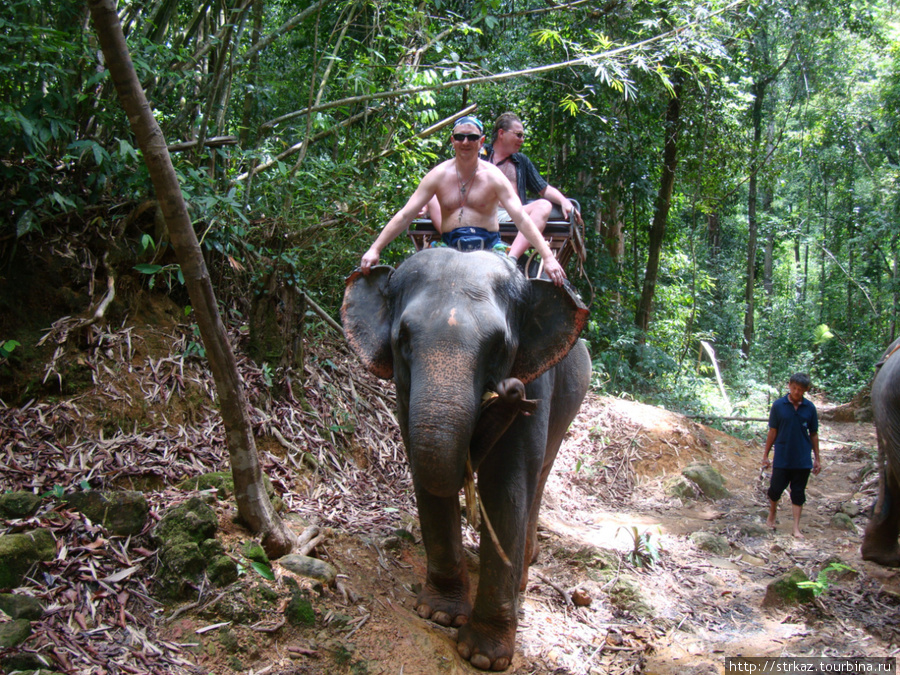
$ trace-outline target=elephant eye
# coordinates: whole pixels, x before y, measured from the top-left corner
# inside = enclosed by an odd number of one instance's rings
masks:
[[[410,331],[407,322],[401,321],[397,331],[396,340],[396,347],[400,352],[407,356],[410,348]]]
[[[492,332],[486,341],[486,348],[483,352],[487,355],[488,361],[488,366],[502,367],[510,350],[510,345],[508,342],[506,332],[502,330],[497,330]]]

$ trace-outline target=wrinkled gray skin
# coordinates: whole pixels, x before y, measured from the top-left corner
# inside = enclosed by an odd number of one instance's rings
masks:
[[[591,366],[586,347],[577,339],[588,313],[570,287],[560,288],[545,280],[528,280],[503,256],[486,252],[461,253],[449,248],[423,250],[394,269],[380,265],[367,276],[357,272],[348,280],[342,313],[346,337],[370,372],[396,382],[398,418],[410,463],[427,560],[426,581],[416,603],[418,615],[446,626],[458,626],[458,652],[475,666],[487,670],[506,670],[514,655],[519,591],[527,581],[527,568],[537,555],[536,531],[538,512],[545,482],[566,430],[576,414],[589,385]],[[510,565],[505,562],[482,522],[479,582],[473,608],[461,535],[460,492],[470,451],[482,503]],[[498,394],[489,405],[481,400],[486,391]]]
[[[897,541],[900,530],[900,505],[897,501],[900,496],[900,339],[897,339],[886,351],[878,365],[871,392],[871,399],[877,435],[879,475],[879,495],[871,518],[864,534],[861,550],[862,558],[887,566],[900,567],[900,546]]]

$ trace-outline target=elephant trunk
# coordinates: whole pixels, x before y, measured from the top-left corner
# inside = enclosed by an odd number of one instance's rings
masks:
[[[456,388],[456,396],[445,387],[428,387],[428,394],[411,392],[408,419],[407,449],[411,471],[417,487],[437,497],[449,497],[458,494],[462,487],[472,435],[478,415],[479,400],[470,387],[465,393]]]

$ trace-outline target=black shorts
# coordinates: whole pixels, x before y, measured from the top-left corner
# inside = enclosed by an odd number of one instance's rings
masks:
[[[805,504],[806,499],[805,490],[809,477],[811,473],[811,469],[799,469],[773,468],[769,489],[767,494],[770,500],[777,502],[786,488],[790,485],[790,496],[792,504],[799,506]]]

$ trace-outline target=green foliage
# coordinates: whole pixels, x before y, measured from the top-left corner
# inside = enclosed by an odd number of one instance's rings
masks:
[[[626,527],[622,526],[617,530],[617,534],[623,531],[631,538],[632,548],[628,556],[631,563],[638,567],[651,567],[660,561],[662,550],[661,545],[657,537],[652,532],[648,530],[641,532],[637,526]]]
[[[185,358],[195,357],[202,359],[206,359],[206,351],[200,333],[199,327],[195,324],[192,327],[193,339],[188,341],[184,352]]]
[[[22,346],[19,342],[15,340],[6,340],[1,342],[0,343],[0,359],[6,359],[13,353],[16,348]]]
[[[154,288],[158,279],[162,279],[171,291],[175,282],[182,285],[184,284],[184,277],[179,264],[162,265],[141,263],[133,267],[138,272],[149,277],[148,286],[151,290]]]
[[[820,324],[814,328],[813,332],[812,343],[817,346],[823,345],[826,342],[834,338],[834,336],[826,324]]]
[[[804,589],[811,589],[814,595],[818,597],[826,593],[833,583],[829,573],[836,572],[855,572],[854,569],[842,563],[832,562],[820,571],[815,581],[803,581],[797,582],[797,586]]]
[[[270,581],[274,581],[275,577],[274,573],[270,565],[257,561],[252,561],[250,564],[251,568],[264,578]]]

